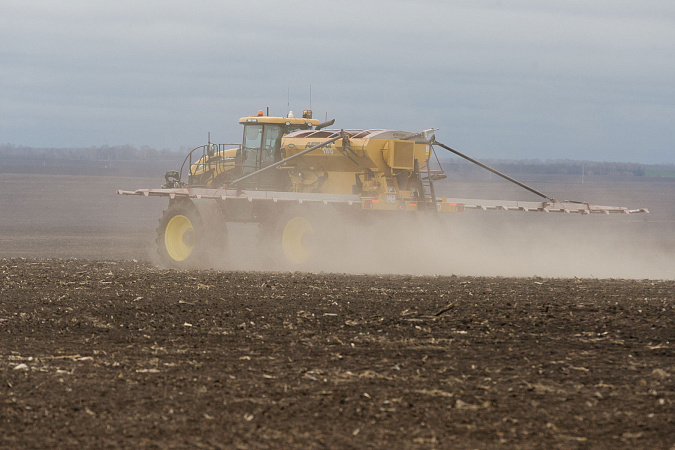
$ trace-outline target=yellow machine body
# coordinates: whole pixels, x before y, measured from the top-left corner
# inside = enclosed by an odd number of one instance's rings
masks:
[[[305,111],[302,117],[284,117],[259,115],[242,117],[238,122],[244,126],[244,139],[238,148],[227,147],[223,144],[209,144],[196,148],[203,153],[196,162],[190,164],[188,186],[210,188],[228,188],[233,182],[240,189],[288,192],[303,194],[356,195],[362,200],[362,209],[410,211],[434,209],[440,212],[461,212],[461,206],[433,195],[431,181],[445,177],[443,170],[430,170],[429,162],[434,150],[424,133],[381,129],[359,130],[324,129],[333,121],[322,124],[311,116],[311,111]],[[250,178],[246,183],[237,184],[241,177]],[[257,149],[251,149],[252,141],[256,141]],[[250,175],[258,171],[262,174]]]
[[[381,199],[386,203],[395,203],[394,199],[411,199],[416,198],[421,187],[416,182],[415,171],[426,170],[431,152],[430,144],[418,135],[409,132],[385,130],[359,130],[346,132],[348,139],[340,139],[333,143],[305,154],[281,167],[289,171],[293,192],[315,192],[333,194],[345,194],[358,193],[363,197]],[[307,131],[296,132],[286,135],[282,140],[282,152],[287,158],[322,142],[339,135],[340,131],[333,130]]]
[[[271,170],[286,172],[288,181],[283,188],[292,193],[357,194],[368,201],[363,206],[368,209],[394,209],[417,210],[419,198],[424,198],[419,173],[427,170],[432,150],[431,145],[418,133],[401,131],[375,129],[371,130],[349,130],[345,132],[346,139],[341,139],[298,157]],[[250,125],[278,125],[283,130],[281,141],[277,145],[275,161],[283,160],[316,145],[339,136],[342,130],[318,129],[319,121],[311,118],[311,111],[303,117],[248,116],[240,118],[239,123],[246,127]],[[236,177],[237,164],[241,164],[240,149],[219,147],[207,148],[202,157],[191,165],[191,176],[198,177],[206,187],[227,186],[228,182],[221,176],[231,171],[230,181]],[[443,211],[451,212],[452,206],[442,204]]]

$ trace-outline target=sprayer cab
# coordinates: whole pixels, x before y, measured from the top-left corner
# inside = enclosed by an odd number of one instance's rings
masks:
[[[292,111],[285,117],[264,116],[261,109],[257,116],[242,117],[238,122],[244,126],[242,144],[240,150],[237,154],[236,163],[240,168],[238,175],[246,175],[254,172],[282,159],[280,152],[281,136],[300,130],[307,130],[319,125],[319,121],[311,118],[311,111],[306,111],[302,118],[294,117]]]
[[[282,158],[280,151],[281,136],[300,130],[317,129],[328,124],[332,124],[335,120],[322,124],[312,117],[312,110],[305,110],[301,118],[294,117],[292,111],[285,117],[280,117],[265,115],[261,109],[257,115],[242,117],[238,122],[244,126],[242,143],[222,144],[208,143],[192,150],[186,157],[177,177],[172,174],[165,187],[179,187],[183,186],[208,187],[226,184],[236,178],[257,171]],[[187,165],[187,183],[180,181]],[[268,185],[268,189],[276,186]]]

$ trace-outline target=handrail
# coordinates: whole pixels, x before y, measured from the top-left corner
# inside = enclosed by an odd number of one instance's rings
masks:
[[[201,149],[201,157],[194,162],[204,161],[195,168],[195,170],[202,168],[203,173],[204,172],[211,169],[215,166],[216,168],[224,162],[222,161],[210,161],[210,156],[208,162],[206,157],[209,153],[209,149],[213,150],[211,154],[212,155],[222,152],[232,147],[236,147],[238,151],[241,147],[241,144],[231,144],[227,143],[221,144],[209,143],[195,148],[187,154],[181,166],[179,173],[179,180],[181,180],[185,164],[188,163],[189,169],[187,175],[190,176],[194,174],[192,169],[193,163],[193,153]]]

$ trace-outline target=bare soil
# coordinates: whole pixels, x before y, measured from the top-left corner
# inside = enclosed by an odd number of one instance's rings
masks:
[[[393,276],[255,272],[165,271],[144,262],[5,258],[0,263],[0,448],[371,448],[672,448],[675,443],[675,281]]]

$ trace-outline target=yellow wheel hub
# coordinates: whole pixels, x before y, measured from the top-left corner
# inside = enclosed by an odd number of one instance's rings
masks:
[[[167,223],[164,235],[165,245],[168,254],[174,261],[182,261],[188,258],[191,254],[194,248],[194,230],[191,222],[185,215],[176,215]]]
[[[282,238],[282,248],[285,255],[288,260],[295,264],[301,264],[307,261],[310,257],[312,253],[311,247],[308,246],[306,241],[312,232],[312,227],[310,222],[303,217],[297,216],[289,220],[284,227]]]

